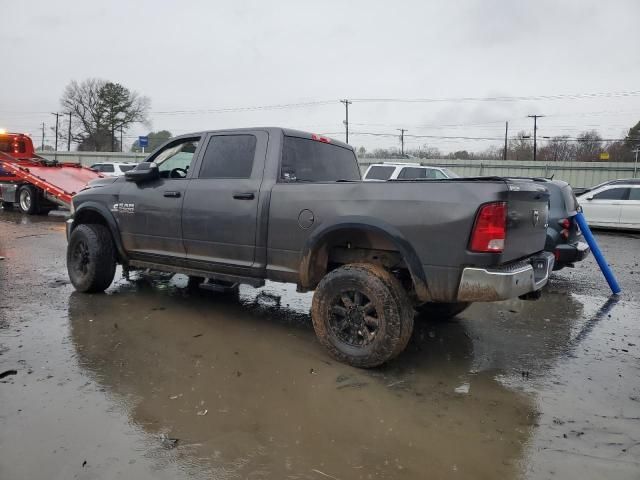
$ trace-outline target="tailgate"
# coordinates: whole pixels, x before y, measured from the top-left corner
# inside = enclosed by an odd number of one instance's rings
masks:
[[[528,181],[519,182],[513,181],[508,181],[508,200],[507,229],[505,241],[505,246],[501,261],[506,262],[529,256],[544,249],[546,238],[546,231],[548,223],[549,205],[549,194],[544,186]]]

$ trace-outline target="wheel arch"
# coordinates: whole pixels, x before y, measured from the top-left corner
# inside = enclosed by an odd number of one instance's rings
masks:
[[[119,234],[119,230],[114,215],[103,205],[96,202],[85,202],[76,208],[69,234],[79,225],[92,223],[99,224],[106,226],[109,230],[116,249],[117,258],[120,263],[128,263],[128,257],[124,248]]]
[[[307,240],[302,251],[299,270],[300,286],[304,289],[311,289],[315,287],[328,270],[329,249],[338,242],[346,242],[353,241],[377,244],[381,244],[398,252],[409,272],[415,293],[418,299],[423,301],[428,298],[427,281],[421,262],[414,248],[397,228],[378,219],[370,217],[354,217],[343,217],[339,222],[324,226],[314,231]]]

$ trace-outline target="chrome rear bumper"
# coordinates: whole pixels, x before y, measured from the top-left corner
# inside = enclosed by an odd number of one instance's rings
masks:
[[[499,301],[517,297],[540,289],[547,283],[550,271],[554,268],[554,255],[549,252],[543,252],[523,261],[493,269],[469,267],[463,269],[458,292],[457,300],[463,302]]]

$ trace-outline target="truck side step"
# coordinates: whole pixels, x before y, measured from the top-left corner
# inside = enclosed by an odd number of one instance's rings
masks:
[[[207,278],[213,278],[213,282],[225,282],[250,285],[255,288],[263,287],[265,283],[264,279],[237,275],[217,273],[213,273],[209,271],[174,265],[161,264],[153,262],[133,259],[129,261],[129,267],[154,270],[177,273],[181,273],[186,275]]]

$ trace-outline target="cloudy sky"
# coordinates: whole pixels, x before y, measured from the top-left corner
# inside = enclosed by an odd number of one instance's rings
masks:
[[[137,126],[127,133],[128,141],[149,130],[167,129],[175,134],[204,129],[267,125],[288,126],[343,137],[344,106],[337,100],[350,98],[351,144],[370,148],[399,145],[396,137],[364,134],[396,134],[399,127],[408,129],[407,145],[414,147],[425,143],[445,151],[464,148],[479,149],[498,143],[508,119],[512,133],[532,127],[528,114],[541,114],[539,135],[574,135],[583,130],[597,128],[605,138],[618,138],[640,119],[640,2],[636,0],[566,0],[352,1],[348,2],[260,1],[179,1],[139,0],[91,2],[84,0],[0,0],[3,12],[0,46],[3,61],[0,73],[0,128],[30,132],[39,141],[42,121],[50,127],[64,87],[69,81],[97,77],[120,83],[152,99],[151,126]],[[302,104],[290,107],[235,110],[245,107]]]

